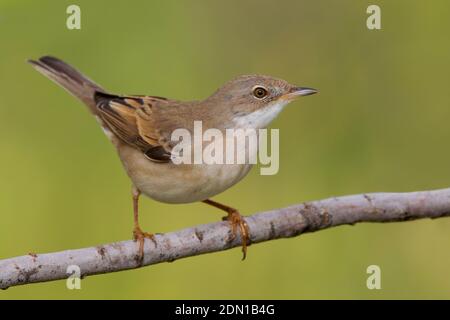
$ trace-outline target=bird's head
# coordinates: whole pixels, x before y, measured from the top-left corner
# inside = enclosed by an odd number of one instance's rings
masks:
[[[231,121],[238,127],[255,128],[264,128],[273,120],[286,105],[299,97],[317,93],[317,90],[311,88],[295,86],[284,80],[262,75],[245,75],[234,79],[225,84],[206,100],[219,112],[229,115]]]

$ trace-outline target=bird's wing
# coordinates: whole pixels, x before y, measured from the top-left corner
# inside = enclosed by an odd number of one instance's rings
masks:
[[[140,150],[151,160],[158,162],[169,162],[171,155],[171,147],[169,141],[167,141],[167,133],[162,130],[158,125],[157,115],[155,113],[155,108],[165,105],[164,107],[170,108],[170,100],[161,97],[145,96],[120,96],[97,92],[95,96],[96,105],[99,111],[99,115],[108,128],[120,139],[124,142]]]

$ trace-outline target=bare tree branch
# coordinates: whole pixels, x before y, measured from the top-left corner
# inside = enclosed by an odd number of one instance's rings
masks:
[[[63,279],[68,278],[67,267],[73,265],[79,266],[82,277],[131,269],[163,262],[169,262],[182,258],[229,249],[240,245],[240,237],[230,241],[230,230],[228,222],[218,222],[194,227],[175,232],[156,235],[156,245],[148,239],[145,245],[145,256],[141,266],[137,256],[137,244],[132,241],[126,241],[87,248],[38,255],[32,254],[8,259],[0,260],[0,288],[5,289],[12,286]],[[307,202],[289,207],[256,214],[246,217],[251,235],[251,243],[257,243],[276,239],[293,237],[304,233],[316,231],[346,224],[354,224],[360,222],[391,222],[450,216],[450,189],[407,193],[384,193],[366,194],[331,198],[319,201]]]

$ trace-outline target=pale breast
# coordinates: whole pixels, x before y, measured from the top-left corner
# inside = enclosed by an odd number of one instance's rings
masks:
[[[139,151],[127,145],[120,145],[118,148],[119,154],[126,171],[134,184],[142,193],[155,200],[167,203],[190,203],[204,200],[220,193],[224,191],[238,182],[250,171],[252,165],[248,164],[191,164],[193,165],[184,164],[176,165],[172,163],[158,163],[151,161],[147,158]]]

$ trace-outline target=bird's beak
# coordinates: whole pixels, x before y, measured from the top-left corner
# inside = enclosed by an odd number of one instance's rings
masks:
[[[319,92],[315,89],[306,87],[292,87],[287,94],[283,95],[282,98],[284,100],[293,100],[298,97],[302,96],[306,96],[314,94]]]
[[[290,90],[290,94],[294,96],[306,96],[314,94],[318,92],[316,89],[305,87],[295,87]]]

